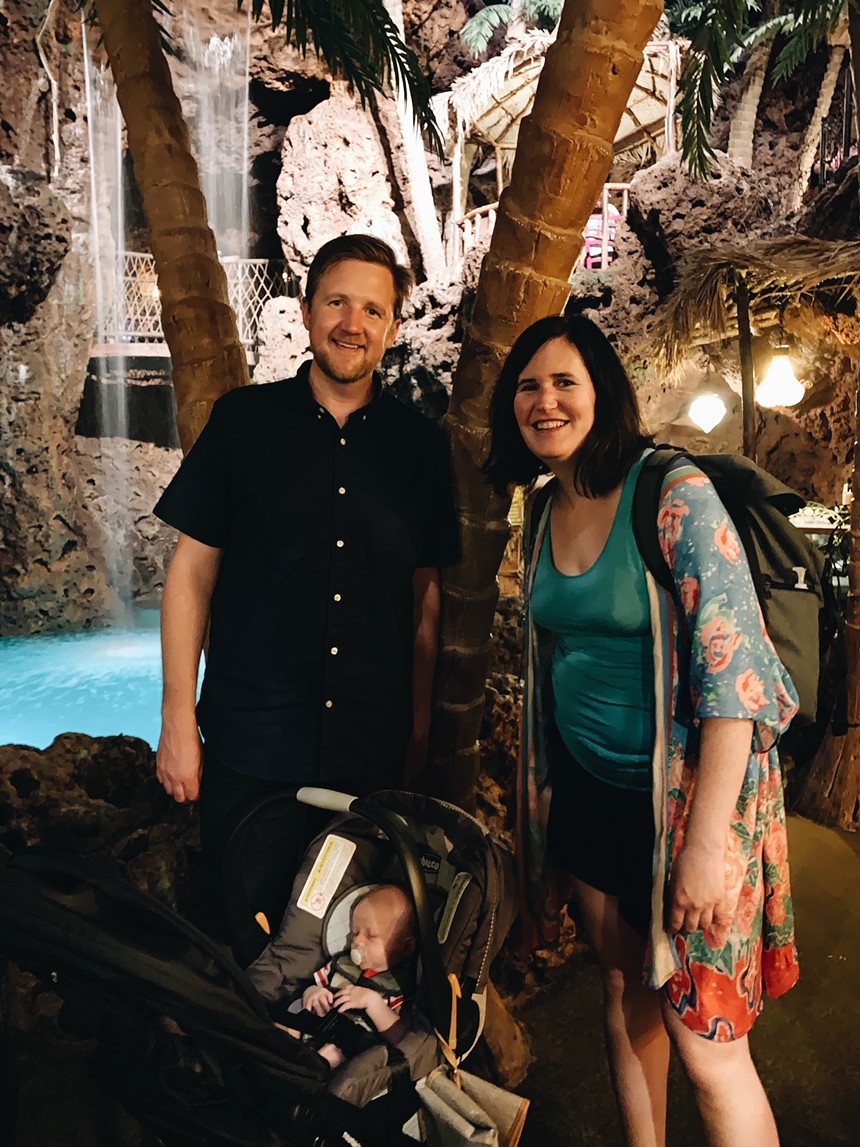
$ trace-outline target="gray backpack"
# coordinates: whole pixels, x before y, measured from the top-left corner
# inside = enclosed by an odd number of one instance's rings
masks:
[[[662,444],[649,455],[641,469],[634,496],[633,521],[636,542],[644,562],[658,583],[677,597],[675,584],[660,547],[655,524],[662,486],[669,470],[693,463],[711,480],[729,515],[745,552],[768,633],[797,690],[800,706],[794,722],[797,726],[815,724],[818,713],[822,665],[837,633],[840,619],[832,582],[830,562],[788,518],[807,504],[804,498],[743,456],[729,455],[694,456]]]

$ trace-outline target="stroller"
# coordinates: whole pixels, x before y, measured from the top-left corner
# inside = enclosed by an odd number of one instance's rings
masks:
[[[0,875],[0,954],[51,983],[64,1002],[60,1019],[69,1032],[97,1040],[92,1066],[112,1094],[168,1147],[310,1147],[314,1144],[411,1144],[420,1139],[415,1118],[417,1094],[402,1064],[393,1063],[389,1088],[361,1109],[329,1093],[330,1066],[309,1046],[274,1025],[265,1001],[250,979],[219,945],[174,913],[98,865],[35,850],[16,857]],[[360,799],[319,789],[303,789],[262,801],[236,828],[225,855],[226,899],[236,955],[246,964],[260,954],[285,903],[302,927],[286,929],[290,940],[285,980],[307,981],[339,941],[355,890],[393,881],[407,888],[415,910],[419,959],[416,1004],[434,1027],[445,1059],[459,1062],[479,1040],[490,965],[512,921],[509,856],[496,847],[479,823],[451,804],[413,794],[388,791]],[[306,805],[338,813],[299,859],[295,823],[297,808]],[[313,912],[296,913],[296,901],[311,880],[326,891]],[[277,866],[286,857],[291,869]]]

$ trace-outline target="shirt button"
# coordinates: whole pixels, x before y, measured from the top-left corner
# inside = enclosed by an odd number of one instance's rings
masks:
[[[331,647],[330,652],[333,656],[338,654],[338,647],[334,646],[335,647]]]
[[[339,548],[343,548],[345,544],[343,540],[340,539],[336,541],[336,546]]]
[[[331,700],[326,700],[325,705],[326,709],[331,709],[333,706],[333,701]]]
[[[346,446],[347,441],[343,436],[339,441],[342,446]]]
[[[336,603],[341,601],[341,596],[338,592],[333,595],[333,599]]]
[[[346,492],[346,488],[342,486],[338,488],[338,493],[343,496]]]

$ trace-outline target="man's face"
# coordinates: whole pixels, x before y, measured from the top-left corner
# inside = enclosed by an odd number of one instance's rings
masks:
[[[387,267],[350,258],[333,266],[321,276],[311,303],[302,302],[303,321],[308,333],[315,366],[332,382],[345,385],[368,382],[387,349],[393,344],[401,322],[394,315],[395,293],[393,276]]]

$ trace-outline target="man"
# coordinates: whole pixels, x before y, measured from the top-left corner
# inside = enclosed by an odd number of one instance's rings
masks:
[[[302,312],[313,358],[290,380],[232,390],[215,404],[209,422],[155,509],[158,516],[181,531],[165,584],[162,612],[164,684],[162,731],[157,753],[157,777],[177,802],[200,800],[204,848],[217,857],[238,817],[257,799],[285,785],[318,784],[358,794],[410,782],[425,761],[439,612],[439,567],[457,559],[459,547],[446,443],[437,426],[384,392],[374,370],[396,338],[412,277],[385,243],[368,235],[337,238],[321,247],[309,270]],[[195,710],[196,678],[208,622],[210,641],[199,707]]]

